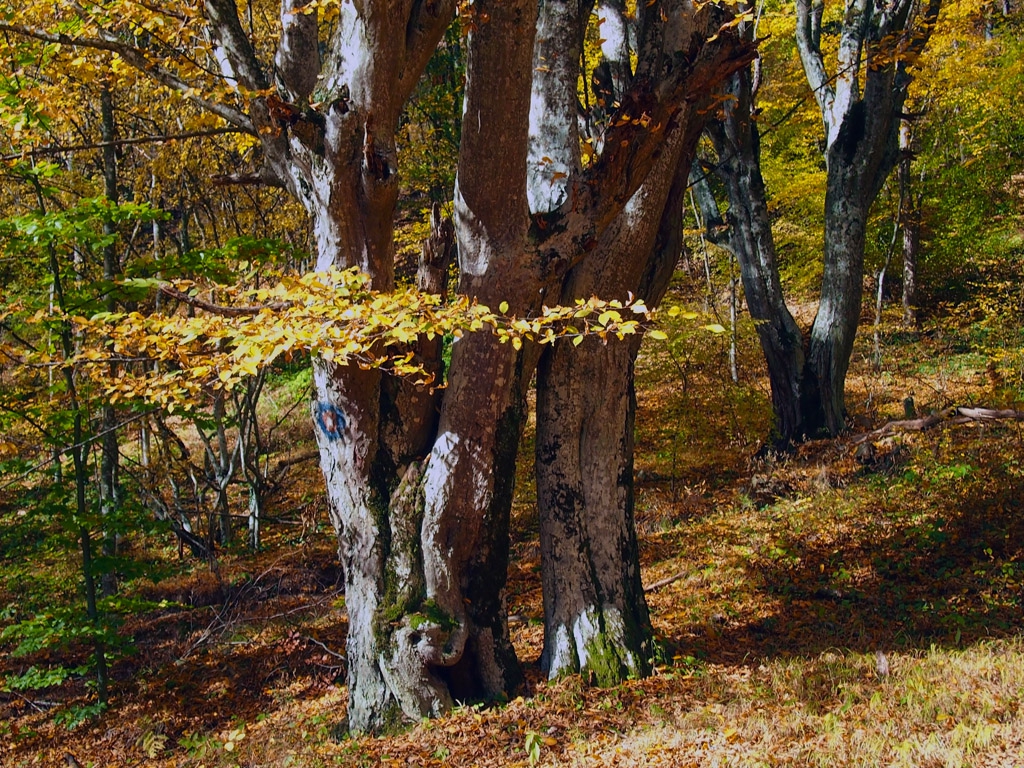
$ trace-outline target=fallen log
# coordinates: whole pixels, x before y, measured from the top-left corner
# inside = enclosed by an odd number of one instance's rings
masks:
[[[851,441],[851,445],[860,445],[867,442],[890,436],[899,432],[926,431],[942,424],[960,424],[976,422],[992,422],[1008,420],[1024,421],[1024,412],[1011,409],[994,409],[979,407],[951,407],[921,418],[890,421],[878,429],[856,436]]]

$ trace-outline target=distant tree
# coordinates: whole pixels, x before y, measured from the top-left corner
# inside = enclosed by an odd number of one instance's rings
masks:
[[[827,18],[825,0],[794,0],[797,14],[796,41],[807,80],[819,108],[825,133],[824,154],[827,170],[824,266],[819,308],[811,329],[801,392],[804,431],[813,435],[819,428],[836,435],[845,425],[844,387],[861,310],[865,245],[869,211],[890,172],[899,160],[899,124],[911,79],[907,68],[922,53],[938,16],[942,0],[847,0],[839,17]],[[822,36],[833,27],[839,30],[834,71],[830,73]]]

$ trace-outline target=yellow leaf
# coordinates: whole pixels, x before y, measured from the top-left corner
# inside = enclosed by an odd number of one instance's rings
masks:
[[[502,301],[499,305],[499,312],[503,314],[507,313],[509,309],[509,305],[507,301]]]
[[[655,329],[648,332],[648,336],[653,339],[658,340],[667,340],[668,338],[667,334],[660,330]]]
[[[716,334],[720,334],[726,332],[726,328],[719,324],[715,323],[713,324],[703,325],[704,329]]]
[[[511,339],[512,345],[517,351],[521,349],[522,345],[522,341],[520,337],[516,336]]]

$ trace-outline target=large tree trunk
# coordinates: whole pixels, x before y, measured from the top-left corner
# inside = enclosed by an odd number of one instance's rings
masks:
[[[655,661],[656,649],[641,580],[633,513],[634,364],[641,338],[611,339],[589,338],[576,347],[569,339],[558,341],[545,351],[538,373],[536,465],[545,615],[545,642],[541,665],[550,678],[577,671],[603,686],[648,673]],[[693,105],[684,114],[645,184],[603,238],[595,258],[571,272],[561,295],[564,302],[599,292],[606,297],[624,297],[630,292],[655,307],[664,294],[682,247],[682,206],[691,162],[704,121]]]
[[[575,348],[565,339],[546,352],[538,371],[537,438],[536,453],[545,621],[545,640],[541,666],[550,677],[578,671],[600,685],[608,685],[649,672],[654,654],[652,630],[641,584],[637,542],[633,522],[633,428],[634,418],[633,365],[636,343],[614,340],[605,345],[594,338]]]
[[[512,481],[523,412],[522,379],[532,373],[528,356],[486,332],[465,335],[453,344],[451,366],[439,416],[437,398],[385,378],[378,372],[335,367],[322,362],[316,365],[318,441],[347,581],[350,724],[354,730],[382,730],[400,718],[416,719],[445,712],[456,701],[510,696],[520,681],[520,671],[509,637],[505,601]],[[525,176],[532,35],[537,11],[531,0],[474,7],[489,19],[470,32],[466,111],[460,166],[475,171],[459,177],[455,206],[462,292],[496,305],[506,294],[515,311],[528,314],[540,299],[535,264],[520,257],[526,249],[527,214]],[[354,233],[345,223],[346,207],[312,206],[322,218],[338,213],[340,220],[316,227],[322,255],[334,253],[333,263],[377,266],[380,284],[390,283],[390,230],[394,199],[380,189],[393,178],[381,172],[380,157],[364,150],[359,159],[360,181],[335,185],[343,191],[379,189],[359,202],[364,229]],[[435,365],[440,345],[423,344],[418,349],[426,365]],[[441,270],[434,264],[431,277],[421,274],[422,287],[439,287]],[[497,185],[479,170],[486,166],[507,183]],[[353,237],[366,248],[340,250]],[[387,235],[364,222],[387,222]],[[393,140],[373,139],[393,148]]]

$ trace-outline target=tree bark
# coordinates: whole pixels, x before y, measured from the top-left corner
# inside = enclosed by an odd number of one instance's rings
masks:
[[[758,127],[752,118],[755,88],[753,68],[749,66],[731,78],[721,118],[710,122],[707,130],[718,156],[716,171],[728,194],[727,231],[715,232],[714,221],[720,217],[705,210],[705,223],[714,242],[728,249],[738,260],[746,300],[768,368],[775,422],[773,443],[783,449],[803,436],[804,428],[801,406],[802,384],[805,363],[802,334],[786,304],[781,282],[761,170]],[[752,30],[741,28],[741,34],[752,35]]]
[[[577,347],[568,339],[556,341],[544,354],[538,372],[536,464],[545,614],[545,640],[541,666],[551,678],[577,671],[598,684],[609,685],[650,672],[657,652],[641,581],[633,512],[634,365],[640,338],[586,339]],[[563,303],[600,292],[602,296],[625,298],[629,292],[655,306],[664,294],[681,249],[682,199],[686,189],[689,169],[704,121],[697,104],[688,104],[681,112],[648,178],[603,237],[592,257],[569,273],[562,291]]]
[[[849,0],[840,33],[836,75],[828,76],[821,48],[823,3],[810,0],[795,0],[797,15],[796,41],[808,82],[820,107],[826,139],[827,186],[826,190],[824,269],[819,309],[811,329],[802,390],[803,418],[808,435],[823,431],[835,436],[845,427],[845,382],[861,310],[864,249],[868,213],[883,183],[897,162],[899,119],[909,84],[907,59],[923,51],[942,1],[931,0],[921,8],[912,0],[897,0],[883,7],[866,0]]]
[[[627,678],[645,675],[651,670],[657,651],[640,577],[639,553],[634,524],[633,458],[635,409],[634,364],[641,339],[587,339],[577,347],[568,339],[556,341],[544,354],[538,373],[536,467],[541,533],[542,576],[545,613],[545,640],[541,666],[550,678],[577,672],[600,685],[612,685]],[[662,207],[657,244],[648,239],[644,273],[630,280],[635,295],[656,305],[666,289],[681,248],[681,209],[687,173],[681,173]],[[629,227],[621,230],[617,245],[637,244],[625,234],[642,234]],[[609,285],[602,281],[602,288],[621,295],[623,284]],[[580,295],[585,292],[579,284],[565,293]],[[658,208],[644,218],[657,222]]]
[[[902,226],[902,286],[903,326],[914,331],[918,327],[917,311],[918,302],[917,289],[918,258],[920,243],[921,209],[921,198],[919,194],[915,196],[911,183],[911,172],[914,153],[913,126],[908,118],[901,119],[899,136],[900,150],[900,158],[898,168],[901,206],[900,219]]]
[[[121,502],[119,452],[117,414],[115,408],[108,403],[102,406],[100,453],[100,485],[99,490],[101,513],[107,524],[102,537],[102,554],[106,562],[100,575],[101,591],[105,597],[113,596],[117,589],[117,576],[112,567],[112,561],[117,553],[117,534],[115,521]],[[101,138],[104,143],[102,158],[105,198],[114,205],[118,202],[118,177],[115,145],[115,128],[112,93],[105,84],[101,89]],[[103,247],[103,277],[109,284],[117,277],[119,266],[115,245],[111,243]],[[116,311],[116,301],[111,290],[105,303],[108,312]],[[112,222],[108,220],[103,223],[104,235],[113,236],[116,231]],[[109,372],[112,377],[116,376],[116,364],[110,363]]]

